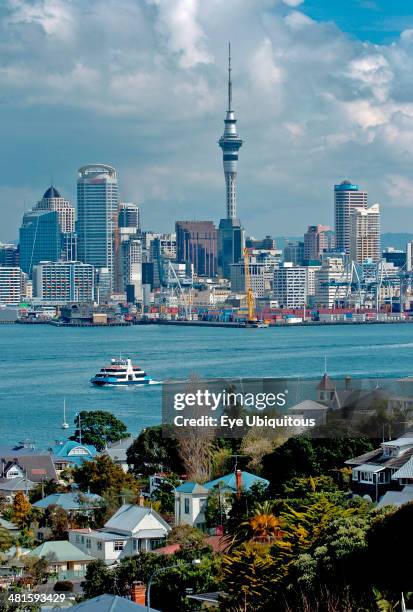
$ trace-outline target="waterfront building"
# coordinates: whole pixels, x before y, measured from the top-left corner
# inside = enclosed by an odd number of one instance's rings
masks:
[[[381,259],[380,240],[380,208],[379,204],[374,204],[368,208],[360,207],[355,207],[351,210],[350,219],[350,257],[352,261],[360,264],[367,260],[377,262]]]
[[[136,237],[131,236],[127,241],[123,242],[121,246],[122,252],[122,270],[123,290],[131,292],[131,288],[133,287],[133,300],[127,300],[130,301],[142,301],[143,294],[142,263],[142,240],[136,236]]]
[[[94,295],[94,267],[90,264],[86,264],[79,262],[60,262],[41,262],[34,267],[33,274],[33,296],[43,302],[58,304],[63,304],[71,302],[89,302],[93,301]]]
[[[60,228],[62,233],[73,233],[75,230],[75,209],[70,203],[70,202],[64,199],[56,188],[52,184],[46,191],[41,199],[34,208],[34,210],[41,210],[56,211],[58,214]]]
[[[317,263],[310,262],[305,266],[306,270],[306,280],[307,294],[307,298],[313,298],[316,293],[316,274],[321,267],[322,266]]]
[[[406,266],[407,259],[407,255],[405,251],[396,249],[392,247],[388,247],[383,250],[382,255],[382,259],[389,263],[393,263],[395,267],[400,269]]]
[[[14,267],[19,266],[19,251],[17,246],[13,244],[4,244],[0,243],[0,266],[7,266]]]
[[[238,158],[238,152],[244,142],[238,136],[236,124],[237,120],[232,105],[231,53],[229,47],[228,70],[228,105],[226,115],[224,133],[218,142],[223,154],[223,163],[226,185],[226,218],[220,219],[218,238],[218,268],[220,275],[230,279],[231,264],[238,263],[242,258],[245,239],[243,228],[240,221],[237,217],[237,196],[236,189]]]
[[[19,267],[4,266],[0,266],[0,305],[9,305],[16,306],[20,303],[22,295],[24,279],[23,278],[23,273]]]
[[[22,225],[20,228],[20,268],[31,277],[34,266],[41,261],[57,261],[60,259],[62,246],[62,234],[60,229],[58,213],[56,211],[40,210],[33,210],[24,214]]]
[[[104,164],[92,164],[81,167],[78,172],[77,189],[78,217],[77,225],[78,245],[78,256],[80,261],[91,264],[96,268],[108,270],[111,291],[113,284],[114,262],[114,229],[117,223],[118,205],[118,183],[116,170],[111,166]]]
[[[273,294],[273,298],[277,301],[280,307],[285,308],[301,308],[307,303],[307,269],[303,266],[296,266],[289,262],[284,262],[279,268],[274,271]]]
[[[177,221],[175,225],[176,229],[177,261],[181,263],[189,263],[193,264],[195,273],[199,276],[214,277],[217,273],[217,230],[212,221]]]
[[[331,228],[327,226],[319,225],[308,226],[307,232],[304,235],[304,255],[303,257],[305,261],[315,261],[320,260],[323,252],[331,247]]]
[[[360,191],[359,186],[346,179],[339,184],[334,185],[334,202],[336,249],[341,252],[348,254],[350,253],[350,221],[351,211],[355,208],[367,208],[367,191]]]
[[[272,285],[274,274],[275,264],[270,263],[258,262],[253,256],[249,261],[248,267],[249,265],[250,286],[256,298],[270,296]],[[245,263],[239,263],[230,265],[231,294],[244,293],[246,292],[245,276]]]
[[[330,257],[323,259],[321,267],[315,274],[315,301],[318,307],[333,308],[335,305],[346,297],[348,290],[348,285],[350,278],[350,273],[346,268],[342,258]]]
[[[304,242],[300,241],[287,241],[284,247],[284,254],[283,256],[284,262],[289,262],[296,266],[301,266],[304,261]]]

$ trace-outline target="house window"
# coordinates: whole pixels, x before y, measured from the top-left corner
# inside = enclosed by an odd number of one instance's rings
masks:
[[[150,542],[150,549],[152,550],[158,548],[163,545],[164,541],[163,539],[151,539]]]
[[[114,541],[113,546],[114,551],[122,551],[124,547],[124,541],[118,540],[119,541]]]
[[[206,498],[200,498],[199,502],[200,504],[200,512],[204,512],[206,508]]]
[[[80,538],[79,534],[76,534],[75,537],[75,542],[78,543],[80,542]]]
[[[373,473],[369,472],[365,472],[363,471],[361,472],[360,473],[360,480],[363,482],[372,483],[373,481]]]
[[[184,501],[184,512],[185,514],[189,514],[190,512],[190,502],[189,498],[185,498]]]
[[[101,551],[102,549],[102,541],[97,541],[97,550]]]
[[[91,548],[91,540],[92,539],[88,538],[86,540],[86,548],[89,549]]]

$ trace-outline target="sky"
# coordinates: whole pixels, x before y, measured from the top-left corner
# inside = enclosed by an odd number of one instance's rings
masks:
[[[225,186],[218,140],[222,133],[226,106],[226,81],[227,43],[231,39],[233,67],[233,104],[238,120],[238,131],[244,142],[238,158],[238,213],[249,235],[301,235],[309,224],[333,224],[333,185],[347,177],[369,191],[369,203],[381,203],[383,232],[413,231],[413,3],[402,0],[142,0],[0,0],[0,241],[16,240],[22,214],[37,202],[51,182],[75,205],[77,170],[83,164],[101,162],[117,167],[121,199],[140,203],[144,228],[171,232],[177,219],[219,220],[225,213]]]

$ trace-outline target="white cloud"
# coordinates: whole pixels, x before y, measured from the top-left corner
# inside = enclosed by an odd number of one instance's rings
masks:
[[[302,4],[303,4],[304,0],[282,0],[284,4],[290,7],[296,7]]]

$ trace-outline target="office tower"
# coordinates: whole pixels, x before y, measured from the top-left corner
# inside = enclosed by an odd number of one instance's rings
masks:
[[[406,271],[409,272],[413,270],[413,242],[409,241],[406,246]]]
[[[312,226],[309,226],[307,231],[304,235],[304,261],[319,261],[324,250],[328,250],[331,243],[327,232],[330,232],[331,227],[320,225],[316,225]]]
[[[56,211],[38,210],[33,210],[24,214],[22,225],[20,228],[20,268],[31,277],[33,266],[42,261],[55,261],[60,260],[62,244],[62,234],[60,230],[58,214]]]
[[[306,304],[307,298],[307,271],[306,267],[293,265],[291,262],[284,262],[279,268],[274,270],[273,297],[278,303],[281,308],[301,308]]]
[[[119,229],[125,229],[129,232],[134,234],[138,234],[141,230],[140,223],[140,213],[138,205],[131,203],[125,203],[123,202],[119,204],[118,219],[118,225]]]
[[[379,204],[375,204],[368,208],[360,208],[356,207],[351,210],[350,221],[350,256],[351,260],[361,264],[367,260],[371,260],[375,263],[381,259],[380,240],[380,208]]]
[[[16,306],[20,303],[23,289],[24,275],[19,267],[5,266],[0,266],[0,305]]]
[[[261,239],[256,239],[251,237],[246,239],[246,247],[255,249],[260,250],[276,250],[276,243],[275,239],[268,235]]]
[[[60,229],[62,233],[73,233],[75,230],[75,209],[70,203],[62,197],[57,189],[52,185],[45,192],[42,199],[38,202],[34,208],[34,210],[42,210],[55,211],[58,213]]]
[[[351,211],[355,208],[367,208],[367,192],[359,190],[359,186],[345,179],[343,182],[334,186],[335,223],[336,248],[339,252],[350,253],[350,219]]]
[[[73,302],[89,302],[93,301],[94,293],[94,268],[92,265],[79,262],[63,262],[42,262],[33,267],[33,297],[37,298],[41,301],[56,304],[63,304]]]
[[[78,215],[77,227],[78,245],[78,257],[80,261],[91,264],[98,269],[102,269],[102,273],[105,277],[105,291],[107,288],[106,282],[109,274],[111,289],[113,285],[114,261],[114,229],[117,224],[118,204],[118,184],[116,170],[111,166],[104,164],[92,164],[81,167],[78,172],[77,189]]]
[[[78,258],[77,253],[77,233],[63,233],[62,236],[62,242],[61,259],[64,261],[77,261]]]
[[[303,264],[304,258],[304,242],[298,241],[287,241],[284,250],[284,261],[293,263],[295,265],[299,266]]]
[[[17,267],[19,266],[19,250],[17,246],[13,244],[0,244],[0,266],[4,266]]]
[[[217,230],[212,221],[177,221],[175,225],[176,232],[177,254],[177,261],[181,263],[193,263],[195,273],[199,276],[214,277],[217,273]]]
[[[127,291],[127,288],[133,286],[133,292],[134,300],[138,301],[142,301],[142,242],[140,238],[131,236],[128,240],[122,243],[122,261],[123,265],[122,270],[122,276],[124,291]]]
[[[237,121],[232,106],[231,52],[229,46],[228,71],[228,106],[226,115],[224,133],[219,142],[223,155],[223,163],[226,185],[226,219],[220,219],[218,239],[218,267],[220,274],[226,278],[230,278],[230,265],[241,261],[244,244],[244,231],[237,216],[237,207],[236,188],[238,157],[238,152],[243,143],[238,135],[236,125]]]
[[[337,305],[346,297],[348,290],[348,284],[351,279],[351,273],[346,268],[342,258],[338,257],[326,257],[322,262],[320,269],[315,273],[315,301],[318,307],[331,308]]]
[[[258,263],[254,257],[250,257],[249,262],[249,267],[250,285],[255,297],[268,297],[271,293],[275,264],[271,264],[259,262]],[[231,281],[231,293],[246,293],[245,274],[245,264],[242,262],[230,265],[231,273],[230,279]]]

